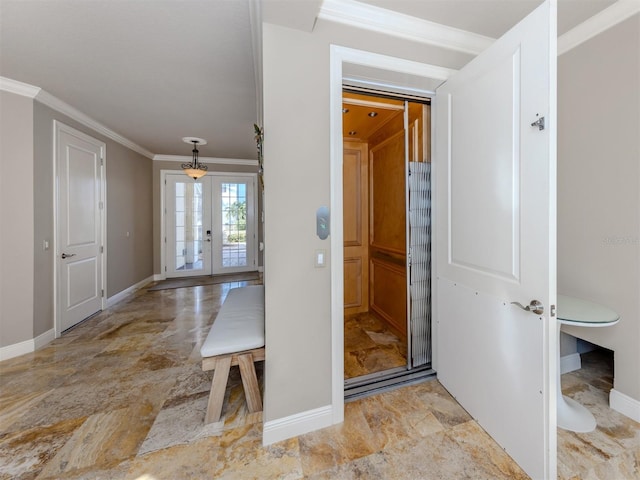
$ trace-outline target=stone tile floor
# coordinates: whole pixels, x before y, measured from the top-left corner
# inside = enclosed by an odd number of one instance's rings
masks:
[[[344,371],[345,379],[351,378],[404,366],[406,365],[406,341],[399,338],[390,330],[382,320],[367,312],[346,316],[344,326]]]
[[[246,412],[238,369],[233,367],[220,423],[203,425],[212,372],[201,372],[199,348],[228,290],[255,281],[151,292],[143,291],[80,325],[37,352],[0,362],[0,479],[201,479],[218,478],[241,479],[335,479],[516,479],[528,477],[435,380],[345,404],[345,423],[262,448],[262,416]],[[640,479],[639,425],[608,409],[607,399],[611,381],[611,362],[599,352],[583,356],[583,370],[562,376],[566,393],[584,403],[595,413],[599,428],[587,435],[559,431],[559,476],[563,479]]]

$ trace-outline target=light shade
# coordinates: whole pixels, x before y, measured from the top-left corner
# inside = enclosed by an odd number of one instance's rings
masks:
[[[202,165],[200,168],[185,168],[183,169],[184,173],[195,180],[196,180],[207,174],[207,171],[201,169]]]

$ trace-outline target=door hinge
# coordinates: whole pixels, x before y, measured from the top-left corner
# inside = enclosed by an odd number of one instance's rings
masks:
[[[100,201],[99,204],[99,209],[102,210],[104,206],[104,205],[102,201]]]
[[[104,253],[104,247],[102,246],[100,246],[100,253]]]
[[[104,289],[102,289],[101,292],[101,297],[104,297]]]
[[[164,269],[166,273],[167,270],[167,267],[165,265]]]
[[[104,166],[104,160],[102,157],[100,160],[100,165],[103,166]]]
[[[545,128],[545,117],[540,117],[535,121],[531,123],[532,128],[537,126],[540,131],[544,130]]]
[[[556,305],[551,305],[550,308],[550,315],[551,317],[555,317],[556,315]]]

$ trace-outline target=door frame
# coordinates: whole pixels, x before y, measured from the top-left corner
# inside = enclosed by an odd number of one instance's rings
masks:
[[[166,244],[164,240],[166,236],[166,183],[167,175],[184,174],[182,170],[166,169],[160,170],[160,247],[161,269],[161,273],[155,276],[156,280],[162,280],[166,279]],[[256,270],[258,270],[259,238],[259,229],[258,214],[259,210],[258,191],[258,174],[253,172],[208,172],[205,176],[228,177],[249,177],[253,179],[254,197],[253,227],[255,238],[253,249]]]
[[[54,320],[54,338],[60,338],[62,331],[60,323],[62,317],[59,299],[59,266],[58,259],[59,217],[58,213],[59,203],[59,186],[58,155],[59,135],[63,132],[76,136],[90,143],[99,144],[102,151],[102,163],[100,171],[100,202],[102,203],[100,225],[100,238],[102,249],[100,257],[101,269],[100,287],[103,292],[101,299],[101,310],[106,309],[107,261],[107,250],[106,235],[107,219],[106,182],[106,171],[107,159],[106,144],[100,140],[72,127],[54,119],[53,124],[53,177],[53,252],[54,256],[53,273],[54,306],[53,310]]]
[[[330,265],[331,269],[331,312],[332,404],[332,420],[334,424],[344,422],[344,287],[343,256],[343,196],[342,159],[343,151],[342,120],[343,64],[352,64],[416,76],[443,82],[453,74],[456,70],[370,52],[336,45],[330,45],[330,171],[331,245]],[[436,365],[436,352],[434,348],[433,360],[434,370]],[[436,172],[434,167],[432,174],[432,186]],[[424,92],[433,97],[436,92]]]

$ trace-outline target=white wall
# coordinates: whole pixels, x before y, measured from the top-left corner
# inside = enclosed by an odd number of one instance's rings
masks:
[[[263,30],[265,161],[265,246],[266,328],[267,357],[265,364],[266,387],[264,418],[268,422],[331,405],[331,304],[343,299],[331,299],[330,268],[314,268],[314,253],[316,249],[326,249],[330,257],[330,240],[319,240],[315,232],[315,213],[318,207],[330,203],[329,47],[334,44],[452,68],[459,68],[472,58],[468,55],[319,20],[311,34],[265,23]]]
[[[5,347],[33,339],[34,256],[33,252],[34,226],[33,222],[34,210],[33,151],[34,147],[33,132],[33,99],[4,91],[0,91],[0,270],[0,347]]]
[[[606,328],[567,328],[569,334],[613,350],[615,354],[615,370],[614,389],[640,402],[640,15],[636,15],[559,57],[558,66],[558,288],[560,293],[590,299],[613,308],[623,317],[618,325]]]

